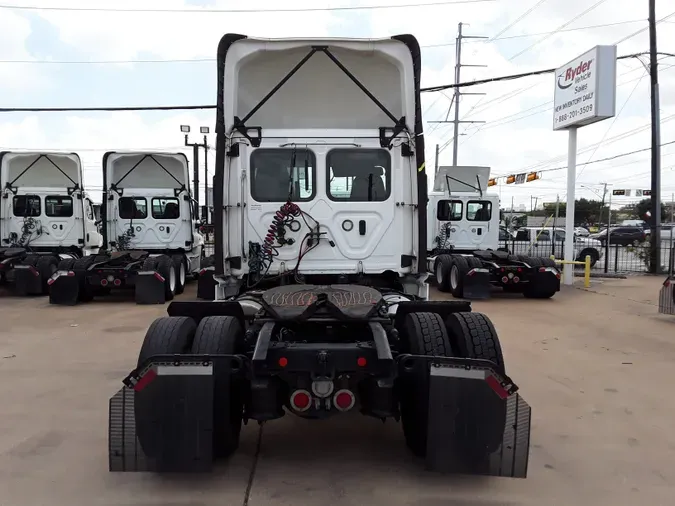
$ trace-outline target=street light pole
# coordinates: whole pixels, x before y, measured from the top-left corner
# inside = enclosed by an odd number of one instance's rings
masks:
[[[206,177],[207,164],[206,159],[208,147],[206,134],[209,134],[209,127],[200,127],[200,133],[204,134],[203,143],[190,143],[188,139],[188,135],[190,132],[190,125],[181,125],[181,130],[185,135],[185,147],[193,147],[193,183],[194,191],[193,198],[196,204],[195,215],[195,219],[199,219],[200,214],[199,197],[199,148],[203,147],[205,151],[205,175]],[[208,218],[208,208],[205,214]],[[208,188],[208,177],[206,183]],[[204,199],[207,199],[206,194]]]

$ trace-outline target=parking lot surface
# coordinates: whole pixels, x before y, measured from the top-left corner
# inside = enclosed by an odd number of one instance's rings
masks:
[[[305,421],[289,415],[262,428],[252,423],[245,427],[239,452],[210,475],[164,477],[142,473],[114,474],[107,470],[107,400],[121,387],[121,379],[133,368],[145,330],[154,318],[165,314],[165,306],[137,306],[129,299],[110,298],[73,308],[50,306],[46,298],[16,298],[0,292],[0,506],[91,506],[324,505],[505,506],[578,505],[673,505],[675,492],[675,402],[671,399],[675,365],[675,318],[658,315],[656,303],[662,278],[632,277],[626,280],[597,281],[589,290],[567,288],[550,301],[528,301],[519,296],[496,296],[490,301],[474,303],[474,310],[489,314],[500,334],[508,372],[534,410],[529,476],[526,480],[449,476],[432,474],[406,451],[399,425],[393,422],[383,423],[356,415],[341,416],[325,421]],[[194,285],[182,297],[194,295]]]

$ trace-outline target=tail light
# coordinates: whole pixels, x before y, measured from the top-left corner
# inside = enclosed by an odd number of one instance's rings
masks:
[[[350,410],[354,406],[355,402],[355,397],[351,390],[343,389],[336,392],[333,398],[333,402],[336,408],[340,411],[344,412]]]
[[[290,398],[290,403],[292,408],[296,411],[301,412],[305,411],[309,409],[311,405],[311,396],[309,392],[305,390],[297,390],[293,392]]]

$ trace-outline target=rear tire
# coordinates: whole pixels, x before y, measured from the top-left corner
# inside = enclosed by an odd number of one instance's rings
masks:
[[[176,272],[172,258],[165,255],[161,255],[156,257],[150,257],[145,260],[141,269],[149,271],[153,270],[160,274],[164,280],[164,295],[166,301],[170,301],[174,298],[176,287]]]
[[[146,333],[138,358],[137,367],[141,366],[145,361],[154,356],[172,354],[181,354],[189,351],[195,333],[196,325],[193,319],[186,317],[160,317],[153,321]],[[134,409],[136,432],[140,444],[145,454],[152,458],[162,455],[171,456],[171,441],[166,441],[161,437],[157,437],[157,423],[156,418],[161,415],[152,403],[144,402],[134,402]],[[137,400],[140,392],[136,392],[135,396]]]
[[[191,348],[196,329],[196,323],[192,318],[186,317],[159,317],[150,326],[147,331],[139,354],[137,366],[141,366],[143,362],[154,355],[169,354],[178,354],[185,353]]]
[[[186,261],[184,256],[180,254],[177,254],[172,257],[176,276],[175,293],[177,295],[184,293],[184,291],[187,279],[187,272]]]
[[[469,269],[469,265],[465,257],[461,256],[452,256],[452,263],[450,267],[450,289],[454,298],[462,298],[464,289],[464,281]]]
[[[460,398],[457,402],[458,413],[455,422],[458,438],[455,444],[469,455],[480,460],[498,449],[502,442],[506,421],[506,402],[496,400],[487,405],[475,402],[468,391],[466,396],[460,390]],[[464,358],[489,360],[496,365],[495,370],[501,374],[505,374],[504,360],[497,332],[489,318],[485,314],[470,312],[450,313],[444,322],[457,356]]]
[[[406,443],[414,455],[421,457],[426,456],[427,442],[429,390],[429,377],[427,372],[408,377],[408,381],[401,382],[400,408],[401,412],[401,421]],[[406,352],[421,355],[452,356],[449,339],[445,325],[441,317],[437,313],[420,312],[406,314],[403,324],[407,345]]]
[[[215,369],[213,420],[213,453],[215,458],[224,458],[235,452],[239,445],[244,403],[242,382],[231,376],[226,360],[214,365]],[[240,323],[237,319],[231,316],[210,316],[202,319],[196,331],[192,347],[192,354],[233,354],[242,351],[244,332]]]
[[[72,269],[74,270],[79,282],[79,301],[84,302],[91,302],[94,298],[94,290],[88,283],[86,279],[87,271],[92,264],[94,264],[97,257],[91,255],[74,260]]]
[[[583,249],[576,260],[576,261],[585,262],[586,256],[590,256],[590,267],[594,267],[599,259],[599,255],[597,251],[591,248]]]
[[[49,293],[49,287],[48,282],[52,275],[58,270],[59,258],[49,255],[51,256],[40,256],[37,261],[36,268],[40,274],[41,278],[41,293],[44,295]]]
[[[450,270],[452,263],[452,256],[445,254],[440,254],[436,260],[434,270],[435,278],[438,289],[442,292],[450,292]]]
[[[549,299],[553,297],[557,290],[548,286],[542,286],[530,281],[524,289],[523,294],[525,298],[536,299]],[[556,262],[549,258],[535,258],[530,258],[530,265],[535,268],[544,267],[552,267],[557,268]]]

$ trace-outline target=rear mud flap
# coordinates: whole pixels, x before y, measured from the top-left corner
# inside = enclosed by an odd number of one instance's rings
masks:
[[[437,363],[430,367],[426,465],[429,470],[447,473],[482,475],[521,478],[526,478],[529,457],[531,409],[522,397],[515,392],[516,388],[509,379],[496,373],[492,366],[481,366]],[[460,418],[471,423],[457,423]],[[469,361],[477,363],[486,361]]]
[[[49,298],[50,304],[74,306],[79,302],[80,281],[74,271],[58,271],[48,280],[49,292]]]
[[[144,373],[132,380],[134,385],[127,385],[116,393],[109,401],[109,472],[210,472],[213,465],[213,413],[214,391],[213,366],[211,362],[156,363],[145,369]]]
[[[215,288],[217,285],[216,279],[215,281],[214,276],[215,271],[211,269],[205,270],[200,274],[198,279],[197,298],[211,301],[215,300]]]
[[[475,268],[470,270],[464,278],[463,298],[474,300],[481,300],[490,298],[491,286],[490,277],[490,273],[487,269],[479,268]]]
[[[538,286],[537,291],[548,292],[560,292],[560,281],[559,272],[552,268],[542,268],[545,270],[536,270],[530,280],[530,284]]]
[[[664,282],[659,294],[659,314],[675,315],[675,278],[668,277]]]
[[[33,265],[26,265],[20,264],[15,266],[15,290],[17,294],[22,296],[33,295],[42,295],[43,291],[43,281],[42,276]]]
[[[166,302],[165,291],[165,280],[160,274],[155,271],[141,271],[137,273],[135,284],[135,300],[137,304],[163,304]]]

